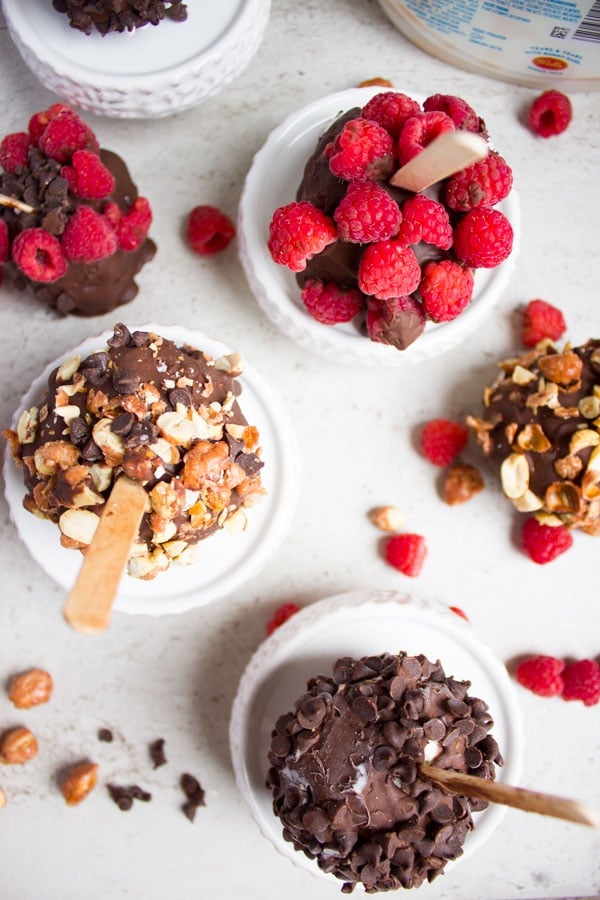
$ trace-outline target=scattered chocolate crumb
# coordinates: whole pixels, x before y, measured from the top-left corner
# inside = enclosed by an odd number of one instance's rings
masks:
[[[164,751],[165,739],[159,738],[149,745],[149,753],[155,769],[166,764],[167,760]]]
[[[113,742],[113,734],[111,730],[107,728],[100,728],[97,735],[99,741],[106,742]]]
[[[134,799],[146,802],[151,801],[151,794],[140,787],[136,785],[126,786],[121,786],[108,783],[107,788],[111,798],[121,811],[128,811],[132,807]]]
[[[205,805],[205,792],[196,778],[188,773],[183,773],[180,779],[180,785],[187,799],[182,806],[182,810],[188,819],[193,822],[196,814],[197,808]]]

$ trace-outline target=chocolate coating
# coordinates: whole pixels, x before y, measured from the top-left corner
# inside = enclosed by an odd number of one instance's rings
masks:
[[[529,352],[501,363],[502,374],[484,393],[485,410],[482,417],[470,416],[467,420],[485,454],[499,471],[504,490],[520,511],[544,513],[556,516],[569,527],[578,527],[591,534],[600,534],[600,364],[600,340],[589,340],[584,345],[559,352],[550,341],[543,342]],[[522,495],[513,489],[509,471],[524,459],[527,463]]]
[[[94,29],[103,35],[112,32],[132,31],[147,24],[158,25],[165,17],[178,22],[185,21],[187,17],[186,4],[178,0],[107,0],[52,0],[52,5],[57,12],[67,14],[70,26],[89,35]]]
[[[504,763],[495,740],[489,733],[493,723],[484,701],[468,696],[469,682],[447,678],[439,662],[432,663],[423,655],[412,657],[403,652],[355,659],[345,657],[335,662],[332,677],[319,676],[310,680],[292,710],[279,718],[272,733],[267,784],[272,791],[274,812],[282,821],[284,838],[344,883],[342,890],[349,893],[358,883],[369,893],[419,885],[438,876],[448,860],[460,856],[465,836],[473,826],[471,811],[483,809],[487,803],[450,794],[427,779],[419,769],[430,741],[436,751],[434,765],[494,780],[495,765]]]

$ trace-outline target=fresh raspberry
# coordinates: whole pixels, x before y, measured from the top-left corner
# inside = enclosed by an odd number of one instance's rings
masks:
[[[394,152],[393,139],[383,127],[372,120],[359,117],[346,122],[332,146],[327,148],[330,170],[334,176],[350,181],[355,180],[368,180],[373,181],[385,179],[392,171],[394,164]]]
[[[7,173],[14,173],[21,167],[27,166],[28,162],[28,153],[31,143],[29,135],[24,132],[17,132],[5,136],[0,143],[0,164]]]
[[[108,257],[115,253],[117,248],[117,237],[114,229],[107,218],[89,207],[80,206],[70,218],[61,239],[61,246],[68,260],[79,263],[91,263]]]
[[[274,613],[272,618],[268,622],[266,628],[269,636],[273,634],[275,630],[301,609],[298,605],[291,603],[284,603],[277,608]]]
[[[7,226],[3,219],[0,218],[0,265],[8,260],[9,256],[9,238]]]
[[[235,226],[229,217],[214,206],[208,205],[201,205],[193,208],[189,214],[187,225],[187,240],[190,247],[194,252],[200,255],[212,255],[225,249],[234,237],[236,232]]]
[[[513,241],[513,229],[507,217],[498,210],[483,207],[469,211],[454,229],[454,251],[459,260],[472,267],[493,268],[505,260],[511,253]]]
[[[421,306],[413,297],[394,297],[384,300],[377,300],[371,299],[368,305],[365,322],[369,338],[375,342],[392,345],[399,349],[404,349],[420,336],[425,326],[425,315]]]
[[[573,537],[564,525],[550,526],[540,523],[533,517],[529,517],[524,522],[521,539],[522,548],[533,561],[539,564],[547,564],[569,549],[573,543]]]
[[[100,147],[93,132],[87,125],[74,111],[67,107],[52,118],[39,138],[38,145],[40,150],[48,156],[61,163],[67,163],[76,150],[89,150],[97,153]]]
[[[420,112],[421,110],[419,103],[402,93],[387,91],[376,95],[362,108],[361,117],[375,121],[396,139],[398,138],[403,125],[407,118]]]
[[[490,151],[487,157],[458,172],[447,181],[445,189],[445,202],[451,209],[463,212],[483,206],[491,207],[505,198],[510,192],[513,183],[512,170],[501,155],[494,151]]]
[[[60,113],[66,111],[73,112],[72,108],[62,103],[57,103],[52,105],[46,110],[41,111],[34,114],[29,121],[28,130],[32,143],[36,146],[38,146],[39,139],[46,128],[51,119],[55,118]]]
[[[426,315],[435,322],[445,322],[453,320],[467,307],[471,300],[474,287],[474,278],[472,270],[450,259],[444,259],[438,262],[433,261],[426,264],[423,271],[423,276],[418,290]]]
[[[331,325],[350,321],[363,310],[364,298],[357,289],[344,289],[332,281],[324,282],[318,279],[309,279],[305,283],[301,292],[302,299],[307,310],[312,317],[323,324]]]
[[[32,228],[21,231],[14,240],[12,246],[12,258],[20,271],[33,281],[48,283],[54,282],[63,276],[67,270],[67,263],[60,245],[58,239],[42,228]]]
[[[540,696],[549,697],[560,695],[563,689],[563,672],[566,666],[562,660],[549,656],[537,655],[521,661],[515,671],[515,677],[518,683]]]
[[[420,437],[420,447],[424,456],[435,465],[442,467],[449,465],[465,447],[469,434],[468,429],[460,423],[446,419],[439,418],[427,422],[422,429]]]
[[[533,102],[530,108],[528,116],[529,124],[534,131],[544,139],[564,132],[570,124],[572,117],[572,109],[569,97],[556,90],[548,90],[539,95]]]
[[[395,235],[398,231],[402,217],[399,206],[381,186],[372,182],[354,182],[349,185],[346,193],[334,213],[333,217],[337,225],[340,238],[345,241],[356,243],[365,243],[389,239]]]
[[[137,197],[126,213],[119,215],[116,227],[110,215],[106,216],[116,229],[118,248],[127,252],[132,252],[138,249],[145,240],[153,220],[150,204],[145,197]]]
[[[422,568],[427,552],[425,538],[421,535],[413,533],[405,533],[391,536],[385,543],[385,558],[389,564],[409,577],[414,577],[418,576]]]
[[[407,243],[414,244],[424,241],[445,250],[449,249],[453,240],[453,233],[447,211],[441,203],[422,194],[417,194],[405,202],[402,208],[402,221],[398,237]]]
[[[421,278],[421,269],[414,251],[403,243],[395,240],[375,242],[367,246],[360,260],[358,272],[358,286],[362,292],[383,299],[406,296],[416,289]]]
[[[554,341],[558,340],[564,333],[566,329],[566,323],[561,310],[540,299],[534,299],[529,302],[523,311],[522,324],[522,341],[525,346],[532,347],[545,338],[549,338]]]
[[[275,262],[297,272],[305,270],[307,261],[337,239],[338,235],[333,221],[309,201],[302,201],[291,203],[277,209],[273,215],[269,231],[268,246],[272,257]]]
[[[448,608],[454,613],[458,616],[462,618],[466,621],[469,621],[468,617],[464,611],[459,607],[455,606],[449,606]]]
[[[423,104],[423,109],[428,112],[435,111],[441,111],[450,117],[457,129],[479,132],[481,129],[481,124],[480,119],[470,105],[463,99],[454,95],[448,95],[436,94],[427,98]]]
[[[594,659],[583,659],[566,665],[562,674],[564,683],[562,694],[563,700],[580,700],[587,706],[596,705],[600,700],[600,665]]]
[[[76,150],[72,157],[70,166],[62,166],[61,175],[69,181],[70,190],[76,197],[88,199],[100,199],[112,194],[116,185],[115,178],[101,161],[98,155],[88,150]]]
[[[401,166],[417,155],[430,143],[444,132],[455,130],[455,126],[451,118],[443,112],[434,111],[419,113],[408,118],[404,124],[398,140],[398,161]]]

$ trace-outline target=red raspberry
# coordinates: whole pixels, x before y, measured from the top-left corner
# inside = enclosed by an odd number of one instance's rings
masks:
[[[356,243],[364,243],[389,239],[398,232],[402,216],[398,205],[382,187],[372,182],[353,182],[348,187],[346,194],[337,207],[333,217],[337,225],[340,238],[345,241]]]
[[[427,552],[425,538],[421,535],[413,533],[405,533],[391,536],[385,543],[385,558],[389,564],[409,577],[414,577],[418,576],[422,568]]]
[[[9,240],[8,229],[4,220],[0,218],[0,264],[1,264],[7,261],[9,257]]]
[[[33,281],[48,283],[54,282],[63,276],[67,270],[67,264],[60,245],[58,239],[42,228],[32,228],[21,231],[14,240],[12,246],[12,258],[21,272]]]
[[[472,267],[493,268],[505,260],[511,253],[513,241],[513,230],[511,224],[504,214],[497,210],[484,207],[469,211],[454,229],[454,251],[459,260]]]
[[[60,113],[65,111],[74,112],[70,107],[62,103],[57,103],[52,105],[46,110],[34,114],[29,121],[28,130],[33,144],[37,146],[41,135],[44,131],[51,119],[56,117]]]
[[[405,202],[402,208],[402,221],[398,238],[411,244],[416,244],[422,241],[432,244],[444,250],[449,249],[453,240],[453,233],[447,211],[441,203],[422,194],[417,194]]]
[[[439,418],[427,422],[421,431],[420,442],[421,451],[427,459],[435,465],[442,467],[449,465],[465,447],[469,434],[468,429],[460,423],[446,419]]]
[[[524,660],[518,665],[515,671],[515,677],[518,683],[540,696],[549,697],[560,695],[563,689],[563,672],[565,665],[562,660],[550,656],[538,655]]]
[[[564,525],[550,526],[539,523],[534,517],[530,517],[525,520],[522,531],[521,541],[523,549],[532,560],[539,564],[545,564],[552,561],[571,547],[573,542],[572,536]]]
[[[48,156],[61,163],[67,163],[76,150],[89,150],[93,152],[98,152],[99,146],[95,135],[83,120],[70,108],[66,107],[51,119],[39,138],[38,145],[40,150]]]
[[[367,246],[359,262],[358,283],[361,292],[383,299],[406,296],[416,289],[421,278],[421,268],[413,250],[400,241],[388,240],[371,244]]]
[[[98,155],[88,150],[78,150],[73,153],[70,166],[62,166],[61,175],[68,180],[71,192],[77,197],[88,199],[100,199],[112,194],[116,185],[115,178],[101,161]]]
[[[70,218],[61,239],[61,246],[68,260],[79,263],[91,263],[108,257],[115,253],[117,248],[117,237],[113,227],[107,218],[89,207],[80,206]]]
[[[153,220],[150,204],[145,197],[137,197],[126,213],[121,214],[119,209],[119,216],[116,227],[111,216],[107,216],[116,229],[118,246],[123,251],[132,252],[138,249],[145,240]],[[109,211],[113,210],[110,206]]]
[[[491,150],[486,158],[477,162],[452,176],[446,183],[445,192],[445,202],[451,209],[463,212],[483,206],[491,207],[509,195],[513,183],[512,170],[501,155]]]
[[[382,126],[371,120],[359,117],[346,122],[342,130],[337,136],[331,148],[327,148],[330,172],[337,177],[347,180],[368,180],[373,181],[385,179],[392,171],[394,164],[394,150],[392,138]]]
[[[194,252],[200,255],[212,255],[225,249],[234,237],[236,233],[235,226],[229,217],[214,206],[206,205],[201,205],[192,209],[189,215],[187,225],[187,240],[190,247]]]
[[[274,613],[272,618],[267,623],[267,632],[269,636],[273,634],[275,630],[300,610],[298,605],[291,603],[284,603],[277,608]]]
[[[308,201],[290,203],[276,210],[270,223],[268,246],[273,260],[280,265],[284,265],[293,271],[298,272],[306,269],[306,262],[336,240],[338,235],[333,221],[320,210]]]
[[[28,133],[22,132],[17,132],[5,136],[0,143],[0,164],[7,173],[15,173],[18,168],[27,166],[28,162],[28,153],[31,143]]]
[[[534,299],[529,302],[523,311],[522,326],[522,341],[525,346],[532,347],[545,338],[549,338],[554,341],[558,340],[564,333],[566,329],[566,323],[561,310],[540,299]]]
[[[472,297],[474,286],[474,278],[472,270],[452,260],[445,259],[438,262],[433,261],[426,264],[423,271],[423,277],[419,286],[419,293],[426,315],[435,322],[446,322],[455,319],[468,305]]]
[[[458,96],[450,95],[435,94],[427,98],[423,104],[423,109],[428,112],[433,111],[441,111],[451,118],[456,128],[475,132],[479,132],[481,124],[480,119],[470,105],[464,100]]]
[[[566,130],[572,120],[572,109],[569,97],[556,90],[549,90],[544,92],[535,99],[530,108],[528,118],[529,123],[534,132],[544,138],[560,134]]]
[[[380,301],[370,300],[366,316],[366,326],[369,337],[372,341],[391,345],[403,350],[419,337],[425,326],[425,316],[421,305],[411,297],[395,297]]]
[[[593,659],[583,659],[566,665],[562,674],[564,685],[562,692],[563,700],[580,700],[587,706],[596,705],[600,700],[600,665]]]
[[[451,118],[442,112],[435,111],[419,113],[410,117],[405,122],[398,140],[398,161],[401,166],[417,155],[430,143],[441,134],[447,131],[455,130],[455,126]]]
[[[388,131],[394,138],[398,138],[403,125],[407,118],[421,111],[419,103],[405,94],[391,91],[386,91],[376,95],[362,108],[361,117],[375,121]]]
[[[332,281],[324,282],[317,279],[309,279],[305,283],[301,292],[302,299],[307,310],[312,317],[323,324],[331,325],[351,321],[363,309],[364,297],[357,289],[344,289]]]

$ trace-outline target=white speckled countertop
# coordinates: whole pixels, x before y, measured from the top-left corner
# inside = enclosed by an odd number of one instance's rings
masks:
[[[234,785],[227,740],[228,715],[240,675],[263,636],[269,615],[282,601],[304,604],[348,589],[394,588],[439,597],[466,610],[477,633],[504,662],[529,651],[579,657],[599,655],[598,540],[577,534],[573,550],[545,568],[530,563],[513,544],[511,511],[495,486],[461,508],[445,507],[436,492],[436,474],[413,447],[417,427],[438,414],[458,418],[478,407],[481,389],[493,373],[495,361],[518,347],[513,315],[518,306],[537,296],[563,307],[573,342],[599,336],[597,211],[600,206],[600,94],[573,93],[574,120],[568,132],[555,140],[537,140],[520,121],[535,92],[453,69],[406,42],[370,0],[274,0],[270,25],[257,55],[243,76],[199,107],[169,119],[121,122],[86,115],[104,145],[122,154],[154,209],[159,256],[141,272],[139,297],[120,314],[130,321],[182,322],[237,348],[276,385],[293,418],[305,468],[299,508],[281,550],[260,575],[220,603],[177,616],[156,619],[115,615],[108,633],[87,638],[70,631],[60,615],[64,592],[48,580],[16,537],[4,499],[0,500],[0,681],[33,664],[49,669],[57,685],[51,704],[19,715],[0,691],[0,729],[24,722],[37,733],[41,753],[27,767],[0,768],[0,782],[9,802],[0,812],[2,900],[155,900],[200,896],[217,900],[297,900],[339,897],[337,886],[312,878],[280,856],[260,834]],[[413,370],[358,370],[324,361],[291,343],[264,317],[250,293],[233,246],[215,258],[195,258],[182,241],[182,219],[192,205],[211,202],[235,217],[245,173],[270,130],[292,111],[319,97],[375,76],[389,77],[398,89],[423,95],[438,92],[462,94],[488,122],[496,144],[511,161],[522,206],[523,236],[517,268],[492,317],[465,345]],[[418,894],[436,900],[592,897],[600,893],[600,843],[597,831],[510,810],[492,839],[475,855]],[[543,699],[518,689],[526,729],[523,785],[570,796],[600,808],[600,708]],[[54,355],[115,323],[114,313],[95,319],[59,318],[0,287],[0,422],[6,426],[25,387]],[[378,556],[378,537],[365,512],[380,502],[403,508],[410,528],[426,535],[430,550],[422,575],[410,584]],[[31,114],[57,100],[36,81],[14,48],[0,16],[0,83],[2,134],[22,129]],[[59,768],[88,754],[101,764],[102,781],[138,782],[153,793],[153,801],[121,814],[101,786],[78,808],[67,809],[54,781]],[[180,812],[179,776],[185,770],[197,775],[206,789],[206,804],[191,825]],[[169,765],[152,771],[146,746],[164,736]],[[100,744],[95,734],[102,725],[114,730],[114,743]]]

